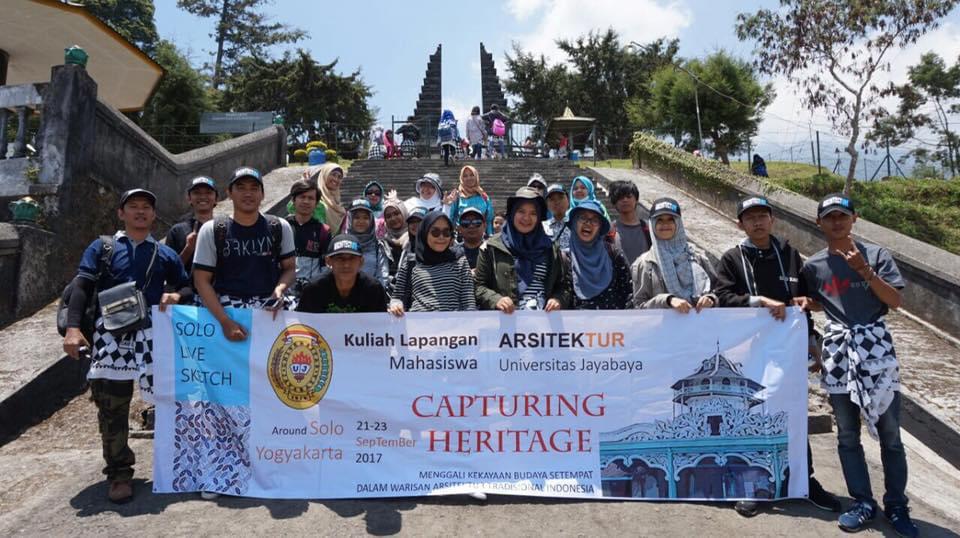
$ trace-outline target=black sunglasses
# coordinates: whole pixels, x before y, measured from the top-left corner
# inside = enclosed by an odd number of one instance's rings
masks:
[[[443,237],[447,238],[451,237],[452,233],[449,228],[439,229],[441,228],[431,228],[429,232],[432,237],[437,238]]]
[[[460,225],[466,228],[482,226],[484,222],[482,219],[465,219],[460,221]]]

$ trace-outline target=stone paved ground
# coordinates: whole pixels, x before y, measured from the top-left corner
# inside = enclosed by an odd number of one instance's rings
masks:
[[[566,501],[494,496],[485,505],[464,497],[410,498],[393,500],[275,501],[224,497],[214,502],[202,501],[197,495],[154,495],[150,493],[152,441],[138,438],[131,443],[138,458],[137,497],[132,503],[119,507],[106,502],[93,403],[80,396],[44,422],[0,449],[0,536],[34,536],[141,535],[145,536],[214,535],[390,535],[549,535],[578,536],[609,535],[730,537],[735,536],[766,536],[815,537],[840,534],[835,523],[835,515],[819,511],[803,501],[780,502],[753,519],[743,519],[725,504],[602,502]],[[911,477],[908,489],[913,511],[923,536],[957,536],[960,529],[960,472],[905,432]],[[828,490],[845,493],[835,450],[834,434],[811,436],[817,475]],[[730,244],[736,236],[722,225],[703,208],[687,212],[688,228],[697,241],[716,241],[718,245]],[[882,478],[877,445],[863,435],[875,492],[882,492]],[[892,536],[892,530],[887,523],[879,520],[864,536]],[[654,184],[642,189],[659,191],[666,186]],[[636,177],[642,185],[656,179]]]

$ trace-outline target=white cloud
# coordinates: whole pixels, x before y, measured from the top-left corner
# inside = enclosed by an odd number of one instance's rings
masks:
[[[692,12],[676,1],[650,0],[635,0],[628,2],[620,0],[594,0],[588,3],[580,0],[509,0],[507,10],[520,22],[537,11],[539,17],[535,26],[529,33],[519,36],[515,39],[525,51],[542,54],[554,61],[562,61],[564,56],[555,45],[556,39],[573,39],[594,30],[604,31],[611,27],[618,32],[624,44],[634,41],[645,43],[661,37],[677,37],[682,29],[690,25],[692,21]]]

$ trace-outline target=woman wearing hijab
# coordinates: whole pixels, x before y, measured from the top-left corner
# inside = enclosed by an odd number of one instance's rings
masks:
[[[443,196],[442,183],[439,176],[435,173],[427,173],[417,180],[415,188],[417,195],[406,200],[408,215],[415,207],[421,207],[429,211],[442,207],[443,201]]]
[[[401,258],[401,254],[408,242],[408,238],[406,221],[408,215],[405,204],[394,194],[386,199],[381,218],[377,219],[376,230],[377,237],[382,239],[390,249],[391,255],[391,262],[389,272],[391,276],[395,275],[398,269],[398,263]]]
[[[507,202],[507,217],[501,232],[492,237],[481,247],[475,272],[477,304],[480,309],[489,310],[496,309],[509,314],[516,309],[552,311],[568,307],[571,301],[569,276],[558,248],[546,234],[541,224],[547,211],[544,200],[534,188],[522,187]]]
[[[314,217],[320,222],[329,226],[332,235],[343,233],[346,210],[340,203],[340,188],[345,174],[343,168],[335,163],[326,163],[321,165],[310,166],[304,171],[302,178],[318,185],[321,196],[314,213]],[[295,209],[291,200],[287,205],[288,214],[295,214]]]
[[[369,202],[373,211],[375,220],[379,220],[381,218],[383,211],[383,201],[384,193],[382,185],[377,181],[374,180],[367,183],[364,188],[363,194],[363,198]]]
[[[458,131],[457,122],[451,110],[443,110],[440,121],[438,125],[438,136],[437,143],[444,160],[444,165],[448,167],[450,161],[456,153],[460,137]]]
[[[688,243],[682,221],[679,204],[671,198],[659,198],[652,205],[649,220],[652,247],[638,259],[631,268],[633,279],[633,302],[636,308],[672,308],[682,313],[687,313],[692,309],[699,311],[718,305],[717,297],[711,290],[716,277],[712,266],[705,256],[695,252]]]
[[[624,254],[605,237],[611,226],[597,201],[583,201],[577,208],[570,211],[568,225],[571,230],[569,256],[574,295],[573,300],[574,308],[585,310],[616,310],[632,308],[632,288],[630,268]]]
[[[353,201],[349,211],[347,233],[355,236],[359,242],[363,258],[362,271],[375,278],[387,289],[389,281],[389,273],[390,257],[389,250],[385,243],[376,237],[372,208],[366,199],[358,199]]]
[[[404,260],[399,269],[388,311],[397,316],[401,316],[406,312],[466,311],[477,310],[472,273],[465,257],[457,255],[452,248],[454,228],[450,218],[441,212],[434,211],[427,214],[420,226],[415,241],[415,260]]]
[[[488,236],[493,234],[493,227],[492,223],[494,215],[493,203],[479,184],[479,173],[475,167],[467,165],[461,169],[458,188],[453,199],[450,204],[449,217],[455,227],[459,225],[460,216],[465,208],[472,207],[477,209],[483,214],[486,224],[486,232]]]

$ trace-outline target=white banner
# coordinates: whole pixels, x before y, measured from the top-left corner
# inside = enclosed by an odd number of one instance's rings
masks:
[[[772,499],[807,495],[807,325],[803,313],[792,307],[785,322],[777,322],[763,309],[716,309],[682,315],[668,310],[520,312],[508,316],[495,312],[409,314],[399,319],[386,314],[303,314],[284,311],[273,321],[269,312],[229,309],[230,315],[250,330],[247,341],[230,344],[206,309],[176,307],[166,313],[153,312],[156,413],[154,492],[215,491],[231,495],[273,498],[345,498],[451,494],[473,492],[585,498],[682,499]]]

